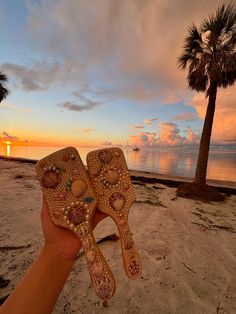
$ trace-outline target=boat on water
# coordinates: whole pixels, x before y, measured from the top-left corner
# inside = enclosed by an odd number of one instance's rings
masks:
[[[140,151],[140,148],[136,147],[132,149],[134,150],[132,151]]]

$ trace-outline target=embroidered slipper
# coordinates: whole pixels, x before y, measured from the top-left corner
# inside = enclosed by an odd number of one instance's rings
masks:
[[[141,264],[139,255],[136,249],[128,223],[128,216],[130,208],[135,199],[134,189],[132,185],[124,155],[121,149],[116,147],[112,148],[101,149],[89,152],[87,156],[87,161],[88,171],[98,197],[98,209],[112,218],[115,222],[118,228],[120,236],[123,259],[125,271],[128,277],[132,279],[136,279],[140,277],[141,273]]]
[[[115,294],[115,281],[112,273],[95,241],[92,230],[92,220],[97,204],[95,192],[86,170],[76,149],[72,147],[69,147],[58,151],[44,158],[37,163],[36,168],[36,172],[39,178],[40,184],[47,203],[52,221],[57,225],[63,227],[68,228],[81,238],[84,249],[89,272],[93,286],[98,297],[104,301],[105,306],[107,301]]]

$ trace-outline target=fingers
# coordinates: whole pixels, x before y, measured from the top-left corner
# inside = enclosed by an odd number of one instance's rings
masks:
[[[93,230],[99,223],[99,222],[108,217],[107,214],[101,212],[97,210],[96,210],[93,217],[92,226]],[[46,200],[44,196],[43,195],[43,199],[41,213],[41,221],[44,222],[50,220],[48,208]]]

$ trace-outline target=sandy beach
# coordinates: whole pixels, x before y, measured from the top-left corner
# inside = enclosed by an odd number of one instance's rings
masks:
[[[166,313],[191,314],[236,313],[236,183],[215,181],[208,182],[219,187],[226,196],[225,202],[204,202],[176,197],[176,189],[180,181],[187,179],[130,171],[136,192],[136,200],[131,209],[129,219],[134,238],[141,257],[143,271],[142,278],[137,281],[132,281],[126,277],[123,267],[119,241],[104,241],[99,245],[107,260],[114,274],[117,284],[116,294],[108,303],[108,307],[104,308],[92,289],[83,254],[79,255],[53,312],[54,314],[65,313]],[[33,163],[0,159],[0,180],[1,184],[0,197],[1,223],[0,242],[0,275],[5,281],[0,290],[0,298],[5,297],[11,292],[39,252],[44,242],[40,220],[40,215],[42,196],[35,172]],[[107,218],[99,224],[95,230],[95,235],[97,240],[114,233],[118,233],[115,225],[111,219]]]

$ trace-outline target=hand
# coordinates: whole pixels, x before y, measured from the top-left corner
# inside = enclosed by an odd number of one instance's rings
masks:
[[[48,207],[44,198],[43,203],[41,214],[41,219],[43,231],[45,239],[45,246],[58,254],[62,257],[68,260],[74,260],[78,253],[82,245],[80,238],[73,233],[73,232],[68,229],[57,226],[52,222],[49,213]],[[98,211],[95,211],[92,224],[94,229],[99,222],[108,216]]]

